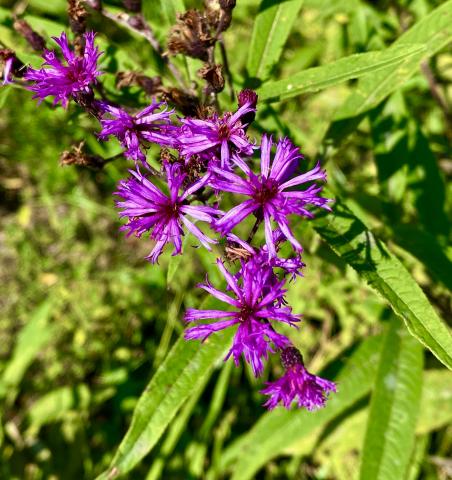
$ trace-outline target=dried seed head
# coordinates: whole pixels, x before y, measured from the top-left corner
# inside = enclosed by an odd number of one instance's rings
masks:
[[[95,155],[90,155],[84,152],[83,151],[84,142],[82,141],[80,144],[72,146],[70,151],[64,151],[60,156],[60,165],[64,166],[73,165],[91,168],[92,169],[99,170],[106,164],[106,160],[99,156]]]
[[[73,33],[79,36],[83,34],[86,30],[86,19],[88,15],[83,3],[82,0],[68,0],[68,11],[69,21],[70,27]]]
[[[33,30],[29,24],[25,20],[21,19],[16,19],[13,24],[14,29],[25,39],[34,50],[39,51],[43,51],[45,47],[45,41],[43,37]]]
[[[198,71],[198,75],[206,81],[208,85],[206,89],[207,93],[213,92],[217,93],[221,92],[224,88],[225,82],[222,71],[222,65],[218,64],[210,65],[211,64],[206,64]]]
[[[200,59],[206,61],[208,57],[207,49],[214,44],[214,40],[211,35],[207,18],[200,12],[196,10],[190,10],[182,14],[178,14],[177,21],[175,25],[171,28],[168,41],[168,52],[173,55],[181,53],[191,57]]]
[[[153,77],[149,77],[145,75],[138,72],[118,72],[116,79],[116,87],[120,89],[134,85],[141,87],[146,93],[146,94],[151,96],[161,91],[162,83],[160,76]]]
[[[123,4],[126,9],[134,13],[139,13],[141,10],[141,0],[123,0]]]
[[[220,5],[223,10],[230,11],[235,8],[236,4],[236,0],[219,0]]]
[[[200,106],[198,98],[196,96],[188,94],[177,88],[169,87],[171,88],[163,87],[161,89],[162,95],[162,99],[167,102],[173,105],[182,113],[187,116],[197,116],[197,113]]]
[[[205,0],[206,16],[210,25],[219,33],[226,30],[230,25],[232,18],[232,11],[235,6],[236,2],[235,0]]]

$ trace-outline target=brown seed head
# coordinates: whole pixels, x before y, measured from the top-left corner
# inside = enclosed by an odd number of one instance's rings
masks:
[[[182,53],[188,56],[206,61],[208,57],[207,49],[214,44],[214,40],[210,32],[208,20],[202,13],[197,10],[190,10],[182,14],[178,14],[177,21],[175,25],[171,28],[168,41],[168,52],[173,55]]]
[[[100,156],[87,154],[83,151],[84,143],[83,141],[77,145],[73,145],[70,151],[64,151],[60,156],[60,165],[64,166],[73,165],[85,167],[90,168],[95,170],[99,170],[103,167],[106,162],[105,159],[101,158]]]
[[[221,92],[224,88],[225,82],[224,77],[222,71],[222,65],[218,64],[210,65],[212,64],[206,64],[198,71],[198,75],[206,81],[208,85],[206,89],[207,93],[213,92],[217,93]]]

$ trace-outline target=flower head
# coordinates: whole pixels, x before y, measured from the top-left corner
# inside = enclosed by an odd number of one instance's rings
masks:
[[[270,409],[274,408],[281,402],[288,410],[293,402],[297,397],[298,408],[304,407],[308,410],[314,410],[325,406],[327,395],[331,392],[336,392],[336,387],[335,383],[311,374],[305,368],[301,354],[296,348],[289,346],[282,351],[281,356],[282,363],[287,372],[279,379],[274,382],[266,382],[267,387],[260,392],[270,397],[264,405]]]
[[[298,252],[302,252],[302,247],[293,235],[289,227],[288,215],[295,214],[311,218],[313,214],[306,208],[311,205],[329,209],[328,204],[330,200],[318,195],[322,188],[313,184],[304,190],[287,190],[288,188],[297,186],[316,180],[326,180],[326,175],[318,163],[314,169],[289,179],[294,172],[301,157],[296,147],[287,139],[283,139],[278,142],[275,156],[270,166],[270,156],[272,144],[271,138],[263,136],[261,147],[261,175],[255,175],[244,161],[239,156],[234,156],[233,160],[245,174],[247,178],[243,178],[235,173],[212,167],[213,176],[210,181],[211,188],[249,196],[247,200],[233,208],[214,224],[214,228],[223,234],[228,234],[233,228],[247,217],[254,213],[264,221],[266,242],[269,256],[276,256],[276,249],[272,229],[272,219],[276,222],[281,232]]]
[[[31,91],[35,92],[34,98],[38,98],[41,101],[48,96],[54,96],[54,106],[60,101],[65,109],[70,98],[75,96],[79,93],[87,93],[91,92],[91,85],[96,82],[96,77],[102,74],[97,68],[97,61],[101,54],[94,45],[94,40],[95,36],[94,32],[88,32],[84,34],[85,40],[85,46],[83,56],[76,56],[69,46],[66,34],[63,32],[60,37],[53,37],[54,41],[58,44],[66,61],[66,66],[57,58],[54,51],[45,50],[43,57],[45,61],[43,65],[51,67],[37,70],[29,68],[24,78],[35,83],[28,87]]]
[[[187,157],[204,152],[207,152],[215,155],[221,159],[221,167],[224,168],[229,166],[232,153],[236,152],[247,156],[252,155],[254,146],[247,137],[241,118],[248,113],[255,110],[249,103],[246,103],[233,114],[229,112],[220,117],[216,114],[204,120],[188,118],[182,120],[181,133],[179,139],[179,147],[182,155]]]
[[[128,223],[121,228],[128,231],[129,236],[133,233],[139,237],[145,232],[149,232],[152,239],[156,241],[154,248],[146,258],[155,263],[167,243],[172,243],[174,247],[173,255],[181,254],[182,246],[183,225],[210,251],[209,243],[217,243],[208,237],[191,221],[186,216],[190,216],[197,220],[204,221],[211,223],[215,215],[221,213],[211,206],[189,205],[189,196],[205,185],[206,180],[204,178],[193,184],[181,194],[179,192],[187,175],[181,173],[178,164],[165,164],[169,194],[165,194],[138,170],[130,170],[132,177],[125,181],[120,181],[118,191],[114,193],[125,200],[117,202],[117,206],[122,209],[120,216],[129,218]]]
[[[273,284],[270,290],[266,289],[269,274],[267,270],[260,272],[245,270],[242,275],[240,281],[227,271],[222,262],[218,259],[217,264],[235,298],[216,289],[208,282],[199,286],[219,300],[233,307],[235,311],[188,309],[185,316],[185,321],[192,322],[204,319],[220,319],[219,321],[209,324],[200,324],[190,328],[185,333],[185,339],[200,339],[204,340],[217,331],[236,325],[238,326],[231,348],[226,358],[232,355],[237,365],[242,354],[253,369],[255,375],[259,376],[263,370],[263,359],[268,359],[268,353],[274,352],[272,344],[279,349],[285,347],[290,343],[288,339],[274,330],[270,322],[273,320],[294,326],[299,320],[299,316],[292,314],[291,308],[278,306],[276,301],[284,295],[283,282]]]
[[[142,149],[142,142],[156,143],[163,146],[173,146],[175,142],[173,134],[173,128],[170,122],[170,116],[173,112],[165,109],[158,111],[162,106],[166,106],[165,102],[158,102],[153,100],[152,104],[147,107],[133,116],[128,113],[123,109],[103,103],[102,108],[104,114],[110,114],[113,118],[101,118],[102,131],[98,135],[103,141],[111,135],[116,136],[125,149],[125,156],[135,160],[146,161],[146,157]]]

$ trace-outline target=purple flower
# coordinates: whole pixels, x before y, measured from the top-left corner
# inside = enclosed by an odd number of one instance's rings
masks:
[[[217,156],[221,159],[221,167],[224,168],[229,166],[231,156],[234,152],[242,154],[247,156],[252,155],[254,146],[250,141],[245,132],[241,119],[245,114],[256,110],[247,103],[242,106],[233,114],[229,112],[225,113],[221,118],[216,115],[204,120],[188,118],[180,120],[183,122],[179,139],[179,146],[181,154],[187,157],[204,152],[208,152]]]
[[[85,40],[84,56],[76,56],[69,46],[66,35],[63,31],[60,37],[52,37],[61,49],[63,56],[68,65],[65,65],[58,59],[53,51],[46,50],[43,55],[45,61],[43,65],[48,65],[50,68],[35,70],[30,67],[24,77],[27,80],[36,82],[28,88],[35,93],[34,98],[39,98],[40,103],[46,96],[54,96],[54,105],[61,101],[62,106],[66,108],[70,98],[75,96],[79,93],[91,93],[91,84],[96,83],[96,77],[102,74],[97,69],[97,61],[101,54],[94,45],[94,40],[95,36],[94,32],[88,32],[84,34]]]
[[[299,408],[304,407],[308,410],[314,410],[325,406],[326,398],[330,392],[336,392],[336,386],[334,382],[323,379],[308,372],[304,366],[302,357],[299,351],[295,348],[291,346],[282,350],[281,357],[281,361],[287,372],[282,377],[274,382],[266,382],[267,387],[260,392],[271,397],[263,404],[270,409],[274,408],[281,402],[288,410],[293,402],[298,396],[297,404]]]
[[[299,316],[292,314],[290,307],[282,307],[275,305],[280,297],[284,296],[283,281],[272,285],[270,291],[265,291],[269,274],[268,270],[258,271],[245,270],[240,282],[226,270],[221,260],[217,260],[218,266],[235,298],[228,295],[216,289],[208,282],[199,286],[219,300],[235,308],[235,311],[188,309],[185,316],[186,322],[194,322],[204,319],[220,319],[219,321],[209,324],[202,324],[189,328],[185,333],[185,339],[205,339],[215,332],[238,324],[232,347],[227,355],[226,359],[232,355],[237,366],[242,353],[247,362],[251,365],[255,375],[259,376],[263,370],[263,359],[268,359],[268,353],[274,353],[272,344],[279,349],[290,345],[289,339],[273,330],[270,320],[286,323],[294,327],[299,320]]]
[[[175,140],[173,134],[174,127],[170,123],[170,116],[174,111],[167,111],[165,103],[153,100],[152,104],[147,107],[133,116],[120,108],[112,106],[102,102],[102,111],[111,115],[112,119],[105,118],[101,119],[102,130],[98,135],[100,139],[105,140],[111,135],[116,136],[125,150],[125,156],[135,160],[141,160],[144,164],[146,157],[142,150],[142,141],[146,142],[155,143],[164,146],[174,146]],[[163,104],[165,107],[162,111],[158,111]]]
[[[5,63],[3,71],[3,80],[2,85],[6,85],[12,83],[11,79],[11,75],[13,64],[15,59],[14,56],[11,56],[5,60]]]
[[[209,243],[216,243],[216,241],[209,238],[191,221],[186,216],[190,216],[197,220],[211,223],[214,216],[222,212],[210,206],[190,205],[188,197],[206,184],[207,179],[203,178],[192,185],[181,194],[178,194],[187,175],[180,172],[180,167],[175,164],[165,164],[169,195],[165,194],[138,171],[130,170],[132,177],[119,183],[119,188],[115,194],[122,197],[125,201],[118,201],[117,206],[122,209],[120,217],[128,217],[128,223],[120,229],[128,231],[128,235],[134,234],[139,237],[146,232],[150,231],[150,237],[156,241],[154,248],[146,258],[155,263],[166,244],[171,242],[174,246],[173,255],[181,254],[182,247],[183,225],[210,251]]]
[[[316,180],[326,180],[326,173],[321,169],[318,163],[314,169],[288,180],[293,173],[301,156],[297,148],[286,138],[278,142],[274,159],[270,166],[270,155],[273,142],[270,138],[264,135],[261,146],[261,175],[255,175],[241,158],[235,155],[232,159],[245,174],[246,178],[241,177],[235,173],[212,167],[213,177],[209,182],[212,188],[248,196],[249,199],[231,209],[219,220],[214,223],[214,228],[224,235],[230,232],[238,224],[253,213],[264,220],[266,242],[268,249],[269,256],[276,256],[276,249],[272,231],[272,219],[276,222],[282,233],[289,241],[297,251],[302,252],[302,247],[293,235],[289,227],[288,215],[294,214],[312,218],[313,214],[306,208],[310,205],[321,207],[329,210],[328,204],[331,200],[319,197],[320,187],[313,185],[304,190],[295,190],[287,191],[288,188],[293,187]]]

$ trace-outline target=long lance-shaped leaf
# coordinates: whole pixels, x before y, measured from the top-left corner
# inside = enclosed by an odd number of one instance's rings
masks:
[[[310,68],[293,75],[287,79],[267,83],[258,90],[260,100],[279,101],[309,92],[315,92],[338,84],[348,80],[353,79],[376,72],[405,63],[408,57],[418,57],[427,50],[424,45],[415,44],[407,45],[380,51],[357,54],[349,56],[319,67]]]
[[[375,237],[347,206],[338,200],[335,204],[332,214],[319,216],[313,223],[314,228],[336,253],[357,271],[359,275],[363,278],[388,301],[394,312],[403,319],[409,331],[437,357],[444,364],[452,370],[452,336],[445,323],[441,320],[421,289],[403,265],[388,249],[385,244]]]
[[[254,24],[250,48],[247,63],[247,70],[250,77],[264,80],[268,75],[274,65],[278,62],[285,44],[304,0],[262,0],[256,20]]]
[[[389,95],[401,86],[414,74],[418,71],[421,60],[431,57],[452,41],[452,0],[448,0],[418,22],[396,40],[389,50],[398,48],[403,45],[415,44],[423,44],[426,48],[425,52],[408,57],[404,62],[382,70],[373,75],[361,79],[353,92],[335,114],[334,122],[329,127],[326,138],[338,140],[354,131],[366,112],[377,105]]]
[[[131,424],[114,457],[108,470],[99,476],[98,480],[110,480],[128,472],[138,464],[151,450],[156,444],[165,430],[180,408],[212,372],[216,361],[223,356],[232,336],[231,330],[221,333],[217,333],[201,345],[196,341],[187,341],[181,336],[153,377],[140,398],[134,412]]]
[[[361,480],[391,480],[405,477],[414,445],[416,424],[419,410],[422,388],[423,351],[422,347],[403,327],[399,319],[394,317],[386,334],[372,396],[362,457],[360,476]]]
[[[221,470],[226,470],[234,466],[232,480],[247,480],[253,478],[255,473],[270,460],[279,455],[296,442],[309,435],[316,430],[324,426],[369,392],[374,380],[381,348],[381,336],[368,338],[356,349],[341,370],[338,380],[338,393],[331,396],[325,408],[315,412],[311,412],[304,410],[296,410],[288,411],[281,407],[263,415],[253,428],[224,452],[221,461]]]

